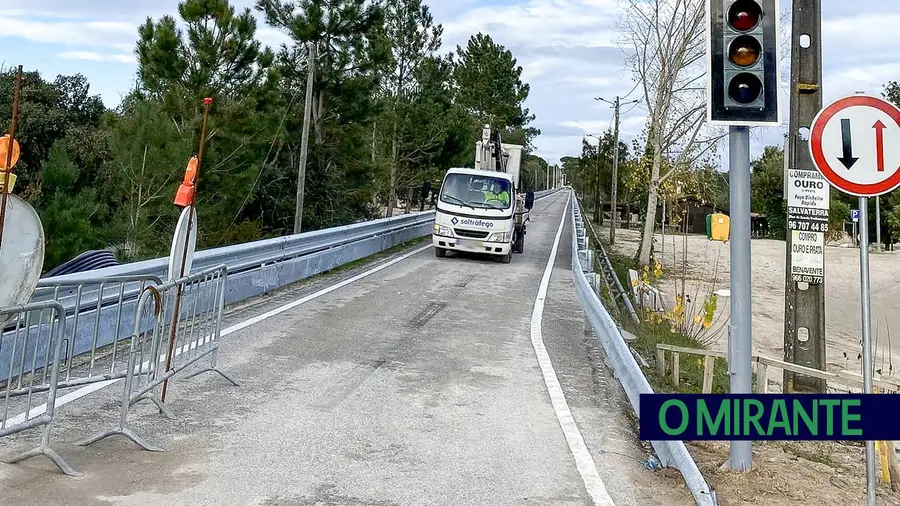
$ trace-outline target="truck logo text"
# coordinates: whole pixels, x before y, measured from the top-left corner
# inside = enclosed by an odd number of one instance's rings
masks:
[[[454,226],[457,225],[470,226],[491,228],[496,225],[494,222],[489,220],[473,219],[466,218],[461,220],[454,216],[450,221]]]

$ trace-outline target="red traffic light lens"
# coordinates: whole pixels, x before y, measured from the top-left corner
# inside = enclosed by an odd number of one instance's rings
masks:
[[[760,5],[755,0],[738,0],[731,5],[728,14],[728,24],[734,29],[740,31],[749,31],[756,27],[759,23],[762,14]]]
[[[747,35],[741,35],[734,39],[729,47],[729,58],[732,63],[738,66],[745,67],[749,67],[755,64],[760,58],[762,48],[760,42],[754,37]]]
[[[762,89],[762,84],[758,77],[753,74],[747,72],[738,74],[732,78],[728,86],[728,94],[737,103],[746,105],[752,103],[761,95]]]

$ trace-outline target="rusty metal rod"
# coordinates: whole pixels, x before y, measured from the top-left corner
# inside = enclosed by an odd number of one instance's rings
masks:
[[[12,117],[10,126],[6,157],[3,174],[4,179],[0,199],[0,245],[2,245],[3,232],[4,228],[8,198],[10,177],[12,170],[12,158],[14,147],[18,120],[20,93],[23,66],[19,65],[17,70],[13,92]]]

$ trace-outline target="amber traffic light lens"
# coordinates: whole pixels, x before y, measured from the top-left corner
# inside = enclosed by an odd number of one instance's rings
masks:
[[[761,47],[760,43],[756,38],[746,35],[742,35],[733,40],[729,48],[729,58],[732,63],[738,66],[747,67],[754,65],[760,59]]]
[[[738,0],[732,4],[728,12],[728,22],[731,27],[739,31],[747,31],[755,28],[758,24],[762,13],[761,8],[757,2],[753,0]]]
[[[753,74],[747,73],[740,73],[733,78],[729,84],[728,89],[729,96],[736,102],[740,104],[749,104],[753,102],[760,96],[762,89],[762,84],[758,77]]]

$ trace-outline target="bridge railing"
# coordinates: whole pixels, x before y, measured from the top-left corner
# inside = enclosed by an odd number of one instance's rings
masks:
[[[620,382],[635,412],[639,416],[640,393],[653,393],[652,388],[636,361],[618,326],[603,304],[585,274],[593,272],[593,263],[594,256],[591,251],[584,220],[577,199],[573,199],[573,203],[570,213],[572,236],[572,268],[575,287],[584,311],[607,357],[612,365],[616,377]],[[703,506],[712,506],[716,504],[715,496],[699,470],[693,458],[682,441],[650,441],[663,466],[676,468],[680,471],[697,504]]]
[[[435,214],[432,210],[281,237],[199,251],[195,253],[191,272],[204,271],[224,264],[227,270],[227,284],[223,296],[226,305],[257,297],[307,278],[431,234]],[[168,257],[153,259],[83,272],[41,279],[30,302],[56,301],[63,307],[66,320],[66,333],[63,337],[64,373],[73,361],[109,346],[115,347],[122,336],[128,336],[135,321],[139,296],[148,284],[160,284],[167,277]],[[19,364],[11,356],[16,338],[12,328],[2,327],[0,338],[0,379],[7,377]],[[543,198],[558,190],[536,192],[536,198]],[[32,371],[26,362],[23,372]]]
[[[166,386],[176,375],[208,357],[209,363],[185,377],[214,371],[236,386],[236,382],[216,367],[225,303],[245,299],[432,233],[433,211],[198,252],[190,275],[176,280],[162,281],[168,261],[163,258],[41,280],[32,301],[26,305],[0,309],[0,328],[5,329],[0,345],[0,439],[37,427],[43,429],[38,446],[7,459],[11,464],[43,455],[69,476],[82,475],[51,448],[50,441],[58,392],[68,388],[125,379],[117,425],[77,444],[86,445],[117,434],[127,438],[146,450],[162,451],[136,434],[127,424],[130,406],[144,399],[155,403],[161,412],[170,416],[165,403]],[[557,190],[537,193],[536,198],[546,197]]]

